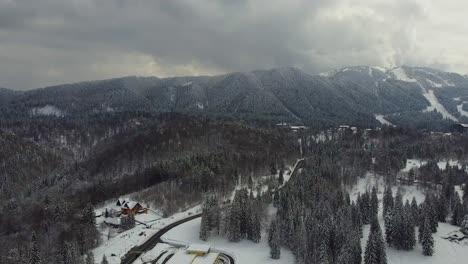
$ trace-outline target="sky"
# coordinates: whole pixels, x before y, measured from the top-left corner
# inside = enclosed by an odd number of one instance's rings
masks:
[[[134,75],[163,77],[189,75],[213,75],[236,71],[245,71],[287,66],[294,66],[312,74],[352,65],[367,65],[389,67],[404,65],[425,66],[464,74],[468,74],[468,0],[258,0],[0,0],[0,87],[23,90],[57,84]]]

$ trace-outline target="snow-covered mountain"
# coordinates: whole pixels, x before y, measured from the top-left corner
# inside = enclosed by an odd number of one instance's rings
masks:
[[[298,69],[289,67],[249,72],[239,72],[210,77],[205,76],[164,78],[148,77],[131,77],[63,85],[32,90],[12,96],[10,90],[1,90],[0,94],[10,94],[3,103],[9,111],[23,116],[40,113],[36,109],[53,109],[60,112],[60,116],[107,112],[135,111],[152,112],[180,112],[205,113],[251,119],[267,119],[305,123],[334,124],[345,123],[370,126],[382,123],[403,126],[422,126],[435,123],[468,122],[468,109],[464,108],[468,100],[468,77],[454,73],[450,73],[428,68],[403,66],[391,69],[366,66],[353,66],[317,75],[310,75]]]

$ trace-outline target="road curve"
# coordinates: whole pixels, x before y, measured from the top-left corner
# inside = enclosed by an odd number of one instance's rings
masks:
[[[182,224],[202,216],[200,212],[199,214],[195,214],[170,224],[161,229],[151,237],[144,243],[131,249],[122,259],[121,264],[131,264],[141,256],[144,252],[148,251],[156,246],[156,244],[160,242],[161,237],[170,230],[175,227]]]

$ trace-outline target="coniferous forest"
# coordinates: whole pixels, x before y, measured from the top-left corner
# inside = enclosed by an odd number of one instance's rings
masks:
[[[281,258],[281,248],[293,251],[297,263],[385,263],[385,244],[398,250],[410,250],[421,244],[425,255],[431,256],[435,251],[433,235],[439,222],[466,227],[467,195],[459,196],[454,186],[466,186],[467,176],[465,165],[440,167],[436,164],[441,160],[453,159],[462,162],[467,160],[468,140],[465,134],[432,133],[422,130],[385,127],[381,129],[341,129],[333,127],[294,129],[260,120],[241,121],[222,117],[189,115],[177,113],[153,114],[135,112],[101,115],[5,119],[0,125],[1,161],[0,165],[2,212],[0,216],[0,263],[82,263],[93,258],[89,251],[100,243],[95,223],[94,207],[109,199],[136,192],[139,199],[155,204],[168,216],[191,205],[204,203],[200,238],[209,241],[211,235],[220,235],[233,242],[248,240],[258,244],[262,236],[268,237],[271,258]],[[395,187],[411,180],[427,195],[424,203],[402,199]],[[386,188],[370,188],[357,194],[350,193],[352,187],[368,173],[382,177]],[[305,158],[304,163],[294,177],[286,181],[286,164],[294,164],[298,158]],[[417,158],[427,162],[401,176],[407,160]],[[230,195],[239,182],[245,183],[230,200]],[[261,185],[259,180],[262,175],[272,175]],[[364,248],[360,243],[362,238],[369,242]]]

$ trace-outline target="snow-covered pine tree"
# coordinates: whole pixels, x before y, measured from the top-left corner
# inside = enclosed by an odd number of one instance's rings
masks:
[[[445,195],[441,194],[443,195],[439,195],[439,197],[437,201],[438,210],[438,217],[437,217],[439,222],[446,222],[446,220],[449,210],[449,206],[448,201]]]
[[[438,224],[438,214],[437,210],[436,199],[434,195],[430,194],[427,195],[429,196],[426,196],[425,202],[427,202],[426,207],[426,213],[429,217],[431,230],[433,233],[437,232]]]
[[[251,240],[255,243],[259,243],[261,239],[261,222],[260,215],[258,210],[253,210],[251,214],[251,218],[252,218],[251,222],[252,226],[251,231]]]
[[[85,264],[95,264],[95,260],[94,255],[92,252],[93,251],[89,251],[86,255]]]
[[[362,231],[360,231],[357,229],[356,229],[351,233],[350,238],[350,240],[352,252],[352,260],[348,263],[353,264],[361,264],[362,260],[362,249],[361,245]]]
[[[208,239],[209,234],[208,220],[209,222],[208,215],[207,217],[206,213],[202,213],[200,228],[199,233],[199,239],[205,241]]]
[[[279,235],[277,223],[274,219],[270,225],[268,238],[268,242],[270,249],[270,257],[273,259],[279,259],[280,257]]]
[[[395,224],[394,215],[394,209],[389,209],[391,210],[387,210],[384,220],[385,228],[386,241],[389,246],[390,244],[390,246],[394,244]]]
[[[40,264],[42,263],[38,245],[37,236],[35,232],[33,232],[32,237],[31,243],[30,254],[29,264]]]
[[[103,255],[103,257],[101,263],[102,264],[109,264],[108,260],[107,259],[106,255]]]
[[[302,264],[306,262],[307,254],[307,235],[305,225],[304,223],[301,219],[300,222],[296,231],[295,230],[294,243],[295,241],[294,251],[296,259],[296,263],[298,264]]]
[[[370,200],[370,215],[371,219],[373,218],[377,218],[378,211],[379,207],[379,204],[377,194],[377,188],[374,186],[372,189]]]
[[[279,174],[278,180],[278,184],[281,185],[284,183],[284,175],[283,177],[284,172],[283,169],[280,169]]]
[[[320,244],[318,251],[318,264],[329,264],[328,247],[325,241],[322,241]]]
[[[393,209],[394,205],[394,200],[392,190],[390,186],[387,186],[385,189],[383,199],[383,217],[384,215],[384,218],[387,213],[387,211]]]
[[[232,203],[229,218],[227,231],[228,233],[228,239],[233,242],[237,242],[240,241],[242,234],[241,236],[240,223],[240,210],[238,207],[237,203]]]
[[[429,256],[433,256],[432,255],[434,251],[434,241],[430,226],[430,221],[427,215],[426,215],[419,229],[420,234],[419,237],[419,242],[421,243],[423,250],[423,255]]]
[[[364,264],[386,264],[387,260],[385,248],[385,245],[380,227],[378,222],[375,218],[371,224],[371,229],[368,240],[366,246],[364,260]]]
[[[406,200],[405,207],[403,211],[403,223],[404,237],[402,241],[403,247],[403,249],[408,250],[412,250],[416,244],[415,231],[414,219],[412,219],[411,207],[408,200]]]
[[[411,203],[411,215],[415,226],[418,226],[419,224],[419,208],[416,200],[414,196],[413,197]]]
[[[463,221],[462,222],[460,230],[463,234],[468,235],[468,214],[466,214]]]
[[[464,214],[464,209],[460,198],[458,194],[455,194],[454,202],[452,212],[452,217],[451,224],[456,226],[460,226],[463,220]]]
[[[352,248],[350,244],[352,242],[349,240],[347,240],[341,249],[338,255],[336,263],[339,264],[346,264],[353,263],[353,259]]]

